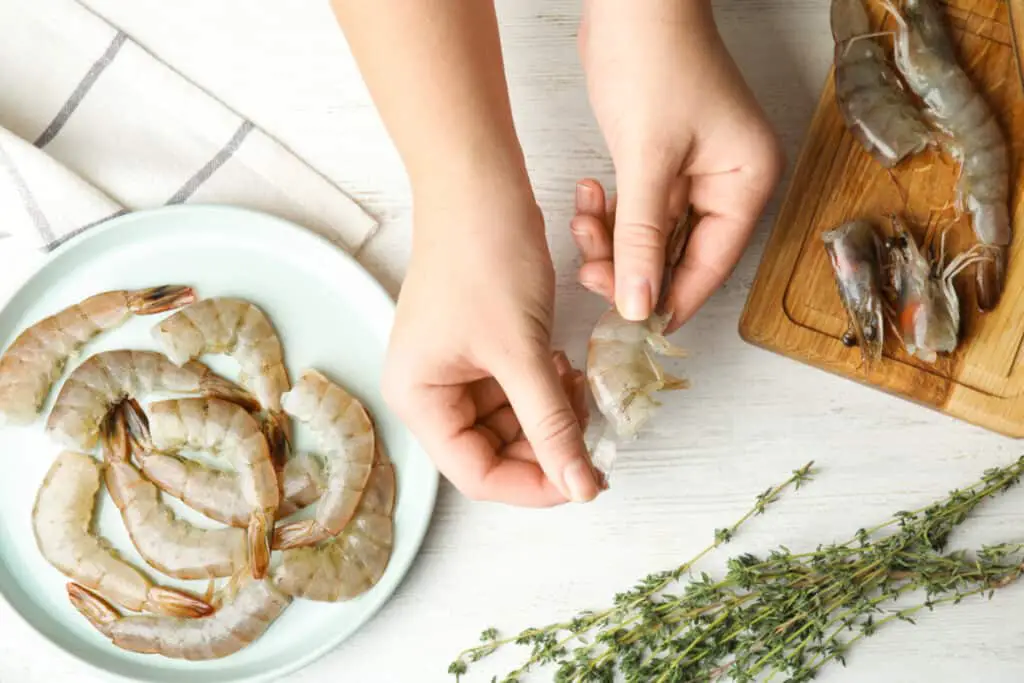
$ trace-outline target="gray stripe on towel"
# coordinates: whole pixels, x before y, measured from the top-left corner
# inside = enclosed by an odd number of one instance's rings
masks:
[[[44,246],[44,251],[48,252],[52,251],[74,237],[95,226],[117,217],[124,215],[128,213],[128,209],[123,208],[109,215],[68,232],[51,241]]]
[[[0,166],[6,169],[24,205],[44,243],[54,240],[55,235],[49,222],[20,172],[4,148],[0,144]]]
[[[55,138],[88,93],[99,77],[112,61],[129,36],[119,30],[113,40],[102,55],[92,66],[65,102],[56,116],[35,142],[35,146],[42,148]]]
[[[254,129],[254,125],[251,121],[245,120],[224,147],[220,150],[168,200],[167,204],[179,204],[183,203],[198,190],[201,185],[205,182],[222,166],[232,157],[247,136]]]

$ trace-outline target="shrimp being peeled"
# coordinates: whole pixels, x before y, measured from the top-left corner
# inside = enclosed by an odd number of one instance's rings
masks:
[[[38,417],[54,384],[61,374],[69,359],[77,355],[87,343],[103,332],[119,327],[134,315],[152,315],[180,307],[195,301],[195,292],[189,287],[168,285],[149,289],[109,291],[88,298],[38,322],[21,332],[0,358],[0,421],[15,425],[29,424]]]
[[[245,528],[249,526],[252,507],[243,491],[242,482],[237,472],[209,467],[198,461],[173,454],[143,451],[136,453],[135,457],[144,475],[162,490],[210,518],[231,526]],[[283,469],[280,489],[281,499],[277,509],[277,518],[283,518],[316,502],[321,495],[325,485],[323,466],[317,457],[302,452],[290,458]]]
[[[248,406],[254,405],[251,397],[237,385],[217,375],[200,362],[192,361],[179,368],[158,352],[120,350],[99,353],[92,356],[74,370],[65,382],[55,401],[47,422],[47,432],[66,447],[87,451],[95,447],[98,440],[101,424],[111,408],[127,397],[134,397],[144,393],[165,392],[212,395]]]
[[[90,533],[96,498],[101,482],[101,465],[89,455],[68,451],[60,454],[51,466],[38,492],[32,511],[32,521],[35,540],[42,555],[49,563],[73,581],[95,591],[123,608],[138,612],[149,612],[181,617],[200,617],[214,611],[210,605],[196,597],[178,590],[157,586],[142,572],[119,557],[106,540]]]
[[[152,403],[149,407],[148,423],[137,403],[133,403],[128,414],[133,420],[133,433],[140,439],[142,447],[138,456],[143,472],[147,473],[146,460],[155,454],[174,454],[186,449],[215,453],[226,459],[234,469],[235,490],[239,492],[247,511],[249,562],[254,578],[259,579],[264,576],[269,562],[274,521],[279,502],[278,478],[271,459],[267,441],[257,420],[237,404],[214,398],[188,398]],[[183,502],[190,504],[204,492],[190,490],[187,483],[178,482]],[[150,476],[151,481],[159,486],[160,482]]]
[[[314,369],[308,369],[303,373],[293,389],[282,396],[282,405],[287,414],[308,425],[319,441],[320,453],[326,463],[326,484],[318,502],[314,519],[294,522],[277,527],[273,547],[283,549],[319,543],[340,533],[352,517],[362,496],[375,460],[375,435],[370,417],[361,403],[345,390]]]
[[[351,599],[371,589],[382,578],[390,559],[393,542],[393,524],[392,515],[395,503],[396,485],[394,466],[383,452],[378,451],[378,457],[366,486],[365,492],[354,517],[341,534],[316,546],[290,549],[283,552],[281,562],[272,575],[276,585],[284,592],[294,597],[317,601],[336,602]]]
[[[843,224],[822,234],[822,238],[831,263],[837,288],[848,317],[849,328],[842,340],[848,346],[859,345],[864,359],[870,361],[880,358],[883,346],[884,309],[882,265],[884,250],[882,242],[872,224],[865,220],[855,220]]]
[[[293,600],[275,587],[269,579],[258,580],[244,576],[228,583],[217,595],[218,610],[211,615],[194,619],[141,615],[122,616],[117,610],[93,592],[75,583],[67,584],[68,597],[75,608],[101,633],[122,649],[143,654],[158,654],[169,658],[197,661],[223,658],[242,650],[262,636]]]
[[[970,214],[975,238],[991,257],[977,262],[976,275],[976,292],[979,309],[990,312],[999,301],[1004,285],[1008,249],[1012,236],[1009,202],[1010,196],[1010,164],[1007,141],[993,110],[959,64],[939,7],[934,0],[904,0],[902,12],[886,2],[887,8],[897,19],[897,38],[895,42],[895,62],[909,86],[924,102],[929,120],[945,134],[944,146],[960,164],[957,188],[957,207]]]
[[[246,531],[235,527],[201,528],[181,519],[161,500],[159,489],[143,475],[131,461],[132,449],[142,450],[143,435],[136,435],[143,418],[137,415],[132,402],[124,402],[103,422],[104,436],[105,479],[108,491],[120,513],[131,541],[141,555],[151,566],[172,577],[182,579],[206,579],[231,576],[246,568],[248,563],[248,548]],[[127,434],[130,423],[133,435]]]
[[[896,325],[907,352],[928,363],[934,363],[940,353],[951,354],[959,344],[960,316],[959,301],[953,282],[957,274],[967,267],[988,257],[975,248],[960,254],[944,266],[944,255],[940,254],[937,261],[932,262],[921,253],[913,237],[899,219],[892,217],[895,236],[888,241],[891,266],[891,286],[896,296]],[[945,251],[943,243],[939,251]]]
[[[892,168],[908,157],[921,152],[933,143],[934,136],[921,111],[913,101],[894,68],[890,65],[881,46],[872,33],[864,0],[831,0],[831,27],[834,40],[835,92],[838,106],[848,128],[859,143],[885,168]]]
[[[281,396],[289,389],[290,381],[285,367],[282,345],[269,319],[262,310],[255,305],[242,299],[226,297],[215,297],[198,301],[166,318],[153,329],[153,335],[171,361],[181,365],[202,355],[223,353],[232,356],[239,364],[241,373],[240,382],[252,391],[272,419],[276,421],[286,437],[291,438],[291,424],[281,413]]]

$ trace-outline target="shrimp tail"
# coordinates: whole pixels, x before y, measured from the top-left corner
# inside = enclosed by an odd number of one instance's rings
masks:
[[[330,537],[330,532],[322,527],[314,520],[303,520],[276,527],[273,538],[273,549],[284,550],[316,544]]]
[[[100,428],[100,440],[102,447],[104,461],[109,463],[116,462],[127,462],[130,458],[133,451],[134,438],[127,429],[127,423],[134,415],[134,409],[125,409],[129,402],[126,401],[116,406],[105,416]],[[136,403],[132,399],[130,403]]]
[[[149,589],[145,609],[150,612],[183,618],[198,618],[212,614],[215,610],[208,602],[181,591],[157,586]]]
[[[148,418],[136,399],[130,398],[122,403],[120,409],[124,419],[124,426],[126,430],[126,438],[129,444],[129,451],[142,452],[148,452],[152,450],[152,444],[149,426]]]
[[[275,469],[280,475],[289,459],[290,449],[290,437],[287,426],[291,426],[287,414],[274,411],[270,413],[262,425],[262,430],[267,441],[270,453]]]
[[[983,312],[988,312],[995,308],[1002,294],[1005,278],[1008,247],[1004,246],[987,246],[986,250],[991,257],[978,261],[976,267],[976,290],[978,307]]]
[[[236,404],[251,412],[259,412],[262,408],[260,402],[247,390],[227,379],[207,370],[201,381],[201,389],[204,394]]]
[[[272,526],[265,511],[252,513],[249,521],[247,538],[248,542],[249,562],[253,578],[258,580],[263,578],[266,574],[270,559],[271,547],[274,536]]]
[[[165,285],[132,292],[128,294],[128,308],[137,315],[150,315],[177,309],[192,303],[196,300],[197,296],[195,290],[189,286]]]
[[[76,609],[81,614],[101,633],[111,638],[111,628],[121,617],[120,613],[101,597],[77,583],[69,582],[66,586],[68,597],[71,603]]]

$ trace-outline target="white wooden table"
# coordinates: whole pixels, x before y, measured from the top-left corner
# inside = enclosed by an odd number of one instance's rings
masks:
[[[738,338],[737,324],[781,191],[765,215],[753,244],[732,279],[677,337],[695,355],[680,367],[693,381],[693,390],[672,395],[646,438],[622,460],[610,491],[593,504],[537,512],[469,502],[443,483],[429,536],[413,569],[389,605],[362,631],[326,658],[287,679],[289,683],[324,681],[393,683],[445,681],[448,661],[487,625],[510,631],[570,616],[579,609],[602,606],[646,573],[676,565],[705,545],[713,529],[737,518],[757,493],[812,457],[823,467],[818,480],[753,522],[729,549],[759,552],[781,543],[798,550],[840,539],[896,510],[918,507],[1019,454],[1018,444],[750,347]],[[88,4],[190,78],[260,125],[349,192],[383,220],[386,226],[363,260],[395,294],[407,261],[410,228],[409,195],[400,162],[383,130],[325,1],[225,0],[87,0]],[[502,0],[499,9],[516,116],[537,193],[546,215],[559,276],[556,338],[578,366],[602,303],[575,283],[576,253],[568,230],[575,179],[587,175],[613,181],[605,146],[589,111],[575,47],[579,0]],[[991,603],[978,600],[922,616],[916,627],[899,623],[854,649],[845,668],[828,669],[818,680],[831,682],[1020,681],[1024,667],[1024,585],[1002,591]],[[792,165],[825,77],[831,52],[827,3],[820,0],[717,0],[718,22],[726,41],[783,138]],[[0,613],[0,682],[102,681],[50,654],[49,645],[1,608]],[[955,539],[967,544],[1024,538],[1023,489],[983,508]],[[1,301],[33,266],[29,261],[0,275]],[[504,671],[483,667],[471,682]],[[713,560],[704,567],[713,573],[722,566]]]

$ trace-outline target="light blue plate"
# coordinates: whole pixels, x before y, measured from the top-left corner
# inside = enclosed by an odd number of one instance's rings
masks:
[[[373,416],[387,452],[395,463],[398,483],[393,556],[382,580],[369,592],[347,603],[329,604],[296,600],[260,639],[234,656],[207,662],[190,662],[122,651],[94,630],[66,601],[65,578],[42,558],[35,544],[30,517],[36,491],[59,448],[43,434],[43,419],[28,428],[0,428],[0,455],[6,464],[0,487],[0,593],[25,622],[66,653],[113,676],[135,681],[206,683],[253,683],[272,680],[300,669],[340,644],[374,616],[400,583],[417,554],[432,515],[438,481],[438,472],[407,430],[384,405],[378,388],[395,305],[384,289],[347,254],[312,232],[263,214],[233,208],[192,206],[138,212],[97,226],[60,247],[0,312],[0,343],[4,349],[23,328],[87,296],[110,289],[133,289],[165,284],[193,285],[201,297],[233,295],[250,299],[269,315],[282,340],[292,381],[306,366],[319,368],[362,400]],[[132,547],[116,509],[103,492],[97,512],[98,529],[128,558],[165,585],[186,587],[202,594],[206,583],[169,580],[145,565]],[[116,348],[156,349],[149,330],[163,315],[135,318],[122,328],[101,336],[85,350],[85,355]],[[235,378],[238,368],[230,358],[213,356],[202,359],[219,372]],[[177,501],[167,498],[178,513],[200,524],[214,525]],[[295,424],[298,449],[311,445],[302,425]]]

